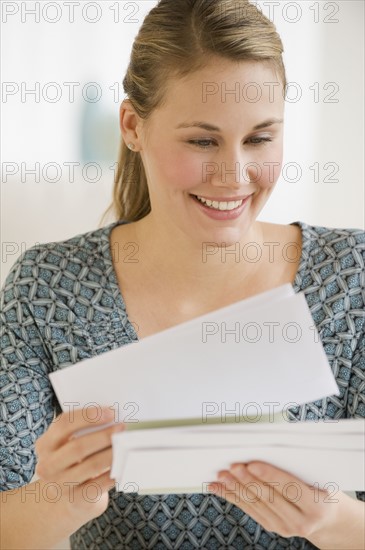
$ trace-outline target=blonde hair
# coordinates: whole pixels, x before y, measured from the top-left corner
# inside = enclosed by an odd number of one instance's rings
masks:
[[[136,113],[144,122],[148,120],[155,109],[163,105],[167,81],[172,78],[180,78],[198,71],[208,64],[210,59],[218,56],[235,62],[244,61],[268,61],[277,73],[285,90],[287,85],[284,65],[282,60],[283,46],[274,24],[254,5],[245,0],[160,0],[158,4],[148,13],[134,41],[129,65],[123,81],[123,88]],[[112,211],[117,220],[136,221],[146,216],[151,210],[146,174],[140,154],[129,149],[121,136],[112,202],[102,216],[101,224],[108,213]]]

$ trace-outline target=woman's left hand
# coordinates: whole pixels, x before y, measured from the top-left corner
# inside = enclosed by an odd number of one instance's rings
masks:
[[[336,525],[343,503],[349,496],[337,490],[335,482],[330,484],[329,491],[320,489],[315,486],[311,486],[287,472],[264,462],[255,461],[247,464],[241,463],[231,464],[230,470],[221,470],[218,474],[218,482],[213,482],[208,485],[208,491],[212,492],[237,506],[259,523],[265,530],[274,532],[284,537],[296,536],[305,538],[310,541],[326,540],[332,528]],[[225,473],[229,478],[223,477]]]

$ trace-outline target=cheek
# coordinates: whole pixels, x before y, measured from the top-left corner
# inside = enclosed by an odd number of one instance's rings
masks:
[[[274,186],[280,175],[282,167],[283,159],[283,152],[282,147],[277,147],[269,150],[263,154],[258,163],[259,167],[257,171],[257,178],[256,182],[259,186],[263,188],[268,189]]]
[[[171,191],[175,190],[182,191],[196,188],[202,181],[203,162],[191,153],[178,150],[171,149],[164,152],[160,151],[156,157],[156,165],[158,172],[157,180],[164,184],[168,186]]]

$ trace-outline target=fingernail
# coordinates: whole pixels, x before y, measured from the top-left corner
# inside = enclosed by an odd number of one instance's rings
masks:
[[[106,419],[113,419],[114,417],[115,411],[113,409],[107,408],[103,408],[102,415],[103,418]]]
[[[233,464],[230,469],[233,475],[241,476],[245,473],[245,469],[243,465],[241,464]]]
[[[249,464],[247,467],[248,471],[252,474],[256,476],[258,476],[262,475],[263,471],[263,469],[261,466],[261,465],[254,463],[256,464]]]
[[[116,423],[115,430],[115,431],[119,431],[123,430],[125,426],[124,423],[118,423],[117,425]]]
[[[227,472],[219,472],[217,478],[218,476],[218,480],[221,481],[228,483],[232,481],[232,476]]]

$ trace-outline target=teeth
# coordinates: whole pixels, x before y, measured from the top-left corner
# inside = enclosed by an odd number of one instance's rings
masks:
[[[215,209],[223,211],[232,210],[242,205],[243,201],[244,200],[225,202],[212,201],[199,196],[197,196],[197,199],[204,204],[209,207]]]

